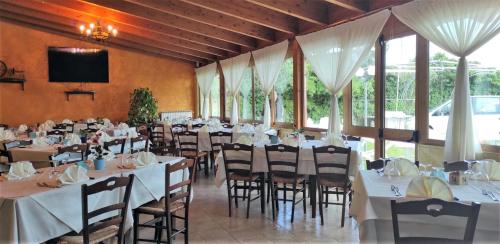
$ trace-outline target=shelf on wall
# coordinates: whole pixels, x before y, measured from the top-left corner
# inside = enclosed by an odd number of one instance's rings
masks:
[[[16,84],[16,83],[21,85],[21,88],[24,92],[24,83],[26,82],[25,79],[13,78],[0,78],[0,83],[7,83]]]
[[[70,95],[88,95],[92,96],[92,100],[96,99],[95,98],[95,91],[87,90],[72,90],[68,91],[65,91],[66,97],[68,102],[69,100]]]

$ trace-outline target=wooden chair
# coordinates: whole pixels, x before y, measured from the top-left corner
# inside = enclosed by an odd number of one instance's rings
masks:
[[[131,144],[130,145],[130,151],[131,153],[135,153],[143,151],[148,151],[149,141],[148,137],[144,135],[140,135],[140,136],[133,138],[130,139]]]
[[[420,201],[397,202],[396,200],[391,200],[392,219],[394,235],[394,240],[396,244],[405,243],[473,243],[474,235],[479,212],[480,210],[480,204],[472,202],[471,205],[455,202],[449,202],[434,198]],[[427,215],[435,217],[442,216],[451,216],[468,218],[463,238],[462,240],[431,237],[401,237],[399,231],[398,214],[407,215]]]
[[[188,128],[186,124],[172,124],[171,128],[174,133],[183,132],[188,130]]]
[[[304,136],[306,140],[315,140],[315,136],[311,135],[306,135]]]
[[[209,132],[209,137],[212,151],[210,152],[211,160],[213,162],[215,162],[215,158],[218,153],[222,150],[222,145],[226,143],[232,143],[233,139],[233,133],[231,132],[227,132],[220,131],[216,132]],[[213,167],[213,163],[212,162],[212,167]]]
[[[346,141],[361,141],[361,137],[349,135],[342,135],[342,138]]]
[[[327,207],[329,204],[340,205],[342,206],[341,227],[344,227],[346,196],[349,194],[349,201],[351,201],[351,183],[349,179],[349,169],[351,149],[333,146],[318,147],[313,147],[313,151],[316,173],[319,198],[319,207],[321,219],[321,225],[324,225],[323,210],[323,203]],[[337,202],[332,203],[328,201],[328,194],[336,194],[338,198],[339,193],[343,196],[342,204]],[[334,188],[336,191],[330,191],[329,188]],[[324,195],[327,195],[326,199],[322,199]]]
[[[201,161],[200,159],[204,158],[203,162],[204,166],[205,175],[208,176],[208,152],[202,152],[198,150],[198,132],[185,131],[177,133],[178,140],[180,153],[180,156],[185,157],[189,159],[193,159],[195,162],[195,167],[198,167],[198,169],[202,169],[200,165]],[[196,182],[196,176],[193,177],[194,181]]]
[[[51,129],[55,130],[66,131],[67,129],[67,128],[66,124],[57,124]]]
[[[222,126],[222,127],[227,129],[231,129],[235,126],[227,123],[223,123]]]
[[[199,129],[203,127],[204,126],[206,125],[202,123],[197,123],[199,124],[193,124],[192,127],[194,129]]]
[[[31,140],[27,141],[23,140],[15,140],[13,141],[4,142],[3,145],[0,146],[0,157],[6,157],[8,163],[12,163],[13,161],[12,154],[11,156],[10,149],[18,147],[25,146],[32,144],[32,142]]]
[[[184,234],[184,243],[188,244],[189,216],[189,208],[190,204],[192,179],[196,169],[194,160],[190,159],[191,160],[184,160],[173,165],[166,164],[165,169],[165,196],[159,201],[154,201],[146,204],[134,210],[134,228],[133,226],[134,238],[133,243],[140,241],[154,242],[161,243],[165,243],[165,241],[161,241],[162,237],[162,230],[167,230],[167,239],[166,243],[171,243],[173,237],[180,233]],[[139,238],[139,227],[154,228],[155,230],[154,240]],[[179,171],[184,171],[186,170],[190,170],[189,178],[177,183],[171,181],[171,173],[184,173]],[[174,219],[180,219],[184,220],[184,225],[180,230],[173,227]],[[141,224],[140,224],[140,215],[152,215],[154,219]],[[175,214],[183,210],[183,216]],[[162,224],[166,222],[166,226]]]
[[[64,124],[66,127],[66,131],[70,133],[73,133],[74,131],[74,124]]]
[[[123,236],[130,196],[130,194],[134,179],[134,175],[132,173],[127,177],[111,177],[103,181],[90,185],[84,184],[81,186],[82,204],[82,216],[83,228],[79,235],[67,235],[60,238],[60,243],[68,243],[66,244],[81,243],[85,244],[94,243],[98,243],[116,237],[118,240],[118,244],[124,243]],[[122,200],[113,205],[103,206],[89,213],[89,196],[103,192],[109,192],[121,187],[125,187],[125,192]],[[111,218],[107,218],[103,221],[92,224],[89,222],[91,219],[104,214],[116,213],[117,210],[119,213]]]
[[[469,169],[469,162],[465,161],[461,161],[453,162],[449,163],[445,161],[444,164],[444,170],[445,172],[458,171],[465,171]]]
[[[154,124],[149,130],[150,135],[149,137],[152,143],[150,151],[158,155],[165,155],[169,154],[176,155],[175,144],[171,139],[170,141],[165,138],[165,129],[163,124]]]
[[[89,151],[89,145],[87,144],[81,144],[79,145],[75,145],[64,147],[59,148],[57,154],[52,155],[48,158],[52,161],[71,163],[74,162],[82,161],[86,160],[88,149]]]
[[[225,171],[226,173],[226,180],[228,195],[229,211],[229,215],[231,218],[232,208],[232,199],[234,199],[236,208],[238,207],[238,198],[243,198],[243,200],[247,199],[247,210],[246,217],[249,217],[250,202],[260,198],[261,202],[261,213],[264,213],[265,208],[264,204],[265,188],[264,176],[253,172],[253,145],[247,145],[235,143],[234,144],[226,143],[221,146],[223,154]],[[254,189],[259,191],[258,196],[253,199],[251,197],[251,193]],[[238,192],[239,189],[243,189],[243,195],[239,197]],[[243,185],[238,184],[241,181]],[[234,195],[232,194],[232,190],[234,191]],[[248,190],[248,195],[245,194]]]
[[[91,123],[86,123],[87,125],[87,129],[97,129],[97,124],[99,123],[95,122],[89,122]]]
[[[66,131],[58,130],[50,130],[52,131],[47,131],[47,135],[63,136],[65,136],[63,135],[67,132]]]
[[[7,124],[0,124],[0,128],[8,129],[9,128]]]
[[[382,169],[384,168],[388,160],[389,159],[385,159],[381,158],[373,161],[367,160],[366,161],[366,166],[367,170],[369,170],[376,169],[374,170]]]
[[[123,154],[126,140],[118,138],[108,142],[104,142],[103,145],[104,149],[105,149],[115,154]]]
[[[279,200],[283,200],[283,204],[290,200],[292,203],[292,208],[291,223],[294,219],[295,204],[303,202],[303,207],[304,215],[306,212],[306,181],[304,177],[298,175],[299,147],[294,147],[281,144],[277,145],[265,145],[266,155],[271,186],[271,196],[272,202],[273,220],[275,220],[275,209],[279,211],[279,205],[278,207]],[[294,194],[291,200],[286,198],[287,191],[291,191]],[[302,193],[303,197],[298,201],[296,201],[296,196],[298,193]],[[278,191],[283,191],[283,199],[278,199]],[[297,189],[297,185],[301,185],[301,188]]]

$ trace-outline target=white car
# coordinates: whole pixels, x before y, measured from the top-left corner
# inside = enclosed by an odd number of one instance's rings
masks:
[[[471,96],[473,119],[475,130],[474,131],[478,139],[482,142],[487,142],[487,144],[500,145],[500,96]],[[429,113],[429,138],[434,139],[440,139],[444,140],[446,136],[446,132],[451,106],[451,100],[448,101],[439,106]]]

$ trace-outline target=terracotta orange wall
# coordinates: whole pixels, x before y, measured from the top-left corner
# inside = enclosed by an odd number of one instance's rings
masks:
[[[32,124],[50,119],[57,121],[67,118],[74,119],[79,119],[91,117],[105,117],[115,121],[126,121],[129,107],[129,95],[136,87],[150,87],[159,104],[159,111],[195,110],[195,79],[194,66],[188,63],[172,59],[163,58],[152,55],[94,44],[8,22],[0,21],[0,60],[4,61],[9,68],[14,68],[25,71],[25,91],[22,91],[19,84],[0,84],[0,123],[16,126],[22,123]],[[56,83],[48,81],[48,70],[47,51],[49,46],[62,47],[103,48],[108,49],[109,61],[109,83]],[[66,100],[64,91],[80,88],[96,91],[95,101],[92,101],[90,96],[75,95],[70,97],[70,101]]]

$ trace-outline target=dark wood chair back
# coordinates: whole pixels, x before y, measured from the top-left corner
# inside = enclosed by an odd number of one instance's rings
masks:
[[[112,177],[92,185],[83,184],[81,188],[82,200],[82,216],[83,226],[82,235],[84,244],[88,244],[90,242],[89,235],[97,231],[113,225],[118,226],[118,230],[116,234],[119,244],[124,243],[123,239],[124,227],[127,215],[127,212],[129,205],[130,194],[134,179],[134,175],[132,173],[127,177]],[[120,201],[115,204],[104,206],[93,211],[89,212],[88,207],[88,200],[89,196],[102,192],[109,191],[124,187],[125,187],[125,193],[121,201]],[[89,220],[100,215],[107,214],[118,210],[119,214],[111,218],[108,218],[93,225],[89,224]]]
[[[122,154],[124,153],[125,141],[127,140],[123,139],[119,139],[119,138],[108,142],[104,142],[103,144],[104,148],[105,149],[116,154]]]
[[[296,183],[297,179],[298,166],[299,152],[299,147],[295,147],[282,144],[276,145],[265,145],[267,163],[268,165],[268,170],[273,180],[277,177],[292,180]]]
[[[176,133],[183,132],[188,130],[188,128],[186,124],[172,124],[171,128],[174,133]]]
[[[343,139],[347,141],[361,141],[361,137],[349,135],[342,135]]]
[[[74,132],[74,124],[64,124],[66,127],[66,131],[72,133]]]
[[[153,145],[157,147],[164,146],[165,146],[165,129],[163,124],[154,124],[150,127],[149,132],[149,137]]]
[[[64,130],[65,131],[61,130],[50,130],[52,131],[47,131],[47,135],[53,135],[60,136],[64,136],[64,135],[66,131]]]
[[[202,123],[197,123],[199,124],[193,124],[192,127],[194,129],[198,129],[203,127],[204,126],[206,125]]]
[[[189,211],[189,206],[191,195],[191,185],[193,181],[193,176],[195,173],[196,167],[194,167],[194,160],[190,159],[187,159],[180,162],[176,163],[172,165],[166,163],[165,170],[165,180],[166,184],[165,191],[165,213],[167,214],[171,212],[170,209],[175,202],[179,202],[185,204],[186,212],[187,214]],[[180,171],[186,172],[184,171],[189,170],[190,173],[188,179],[184,179],[183,181],[173,184],[171,181],[171,174]]]
[[[367,170],[378,169],[383,169],[388,161],[389,160],[381,158],[373,161],[367,160],[366,161],[366,166]]]
[[[393,223],[394,239],[396,244],[401,243],[472,243],[473,241],[477,221],[480,208],[480,204],[472,202],[471,205],[455,202],[449,202],[434,198],[420,201],[397,202],[396,200],[391,200],[392,222]],[[462,240],[458,240],[442,238],[426,237],[400,237],[398,215],[427,215],[435,217],[442,216],[451,216],[467,218],[464,235]]]
[[[87,144],[82,144],[78,145],[75,145],[64,147],[59,148],[57,154],[53,155],[52,155],[48,158],[52,161],[56,161],[60,162],[64,161],[69,163],[73,162],[82,161],[86,160],[87,153],[89,149],[89,145]]]
[[[147,151],[148,149],[149,144],[148,141],[149,141],[148,137],[144,135],[140,135],[140,136],[133,138],[130,139],[131,143],[130,148],[130,152],[133,153],[144,151]]]
[[[313,146],[313,153],[316,172],[317,180],[320,184],[324,182],[332,182],[341,184],[342,182],[344,188],[347,188],[349,181],[349,174],[350,158],[351,148],[346,148],[329,145],[330,146],[316,147]]]
[[[0,124],[0,128],[8,129],[8,125],[6,124]]]
[[[445,172],[458,171],[465,171],[469,169],[469,162],[465,161],[461,161],[453,162],[449,163],[445,161],[444,164],[444,170]]]
[[[222,145],[222,149],[225,169],[227,178],[228,180],[230,175],[234,174],[251,178],[253,170],[253,145],[248,145],[236,143],[232,144],[227,143]]]
[[[315,136],[311,135],[304,135],[305,139],[308,140],[315,140]]]
[[[57,124],[53,127],[53,131],[54,130],[66,131],[67,129],[67,128],[66,124]]]
[[[177,134],[178,141],[180,153],[181,153],[181,156],[187,153],[198,153],[198,132],[187,131],[183,131],[178,133]]]
[[[1,144],[3,145],[0,145],[0,157],[6,157],[8,161],[9,162],[13,162],[13,160],[11,152],[9,151],[10,149],[22,146],[26,146],[32,144],[32,142],[31,140],[27,141],[23,140],[15,140],[13,141],[8,141]]]
[[[213,152],[217,152],[222,150],[222,145],[228,143],[232,143],[233,132],[228,132],[218,131],[216,132],[210,132],[209,135],[211,146]]]
[[[90,122],[85,124],[87,124],[87,129],[97,129],[97,124],[99,123],[95,122]]]
[[[235,126],[227,123],[223,123],[222,126],[222,127],[227,129],[231,129]]]

